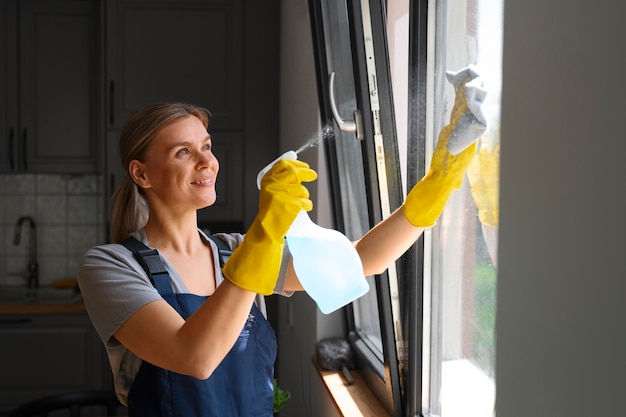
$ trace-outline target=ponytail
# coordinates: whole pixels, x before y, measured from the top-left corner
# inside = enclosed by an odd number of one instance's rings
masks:
[[[127,174],[118,186],[111,199],[110,227],[111,241],[114,243],[119,243],[126,239],[131,233],[145,226],[148,218],[148,205],[143,193],[140,193],[138,187]]]

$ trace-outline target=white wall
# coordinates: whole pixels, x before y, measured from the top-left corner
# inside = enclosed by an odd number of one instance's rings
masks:
[[[501,170],[501,212],[499,254],[497,333],[497,415],[501,417],[534,416],[552,417],[581,415],[626,416],[626,285],[624,236],[626,156],[624,64],[626,29],[623,3],[610,1],[556,0],[546,1],[530,0],[505,2]]]

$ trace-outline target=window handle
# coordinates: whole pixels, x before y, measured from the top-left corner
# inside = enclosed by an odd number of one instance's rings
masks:
[[[27,147],[28,133],[27,128],[23,128],[22,137],[22,166],[24,170],[28,170],[28,161],[27,152],[28,148]]]
[[[363,138],[362,125],[362,121],[360,113],[358,109],[354,111],[354,120],[344,120],[340,115],[337,108],[334,91],[334,80],[335,74],[333,71],[329,76],[329,94],[331,110],[334,118],[340,130],[348,132],[356,132],[357,139],[362,140]]]
[[[115,107],[114,96],[115,90],[114,81],[110,79],[109,88],[109,120],[110,126],[114,126],[115,122]]]
[[[15,170],[15,134],[14,129],[12,126],[9,131],[9,140],[8,145],[9,145],[8,149],[9,157],[10,170],[13,171]]]

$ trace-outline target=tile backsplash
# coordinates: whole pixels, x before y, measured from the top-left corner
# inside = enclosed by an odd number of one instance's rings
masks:
[[[75,277],[75,270],[78,260],[86,250],[95,245],[104,243],[106,234],[103,192],[104,188],[103,177],[98,175],[88,175],[0,174],[0,286],[26,286],[27,265],[29,258],[30,237],[29,222],[22,224],[22,235],[19,245],[14,245],[14,235],[16,223],[21,216],[31,216],[36,223],[37,253],[39,268],[39,281],[41,286],[49,286],[55,279]]]

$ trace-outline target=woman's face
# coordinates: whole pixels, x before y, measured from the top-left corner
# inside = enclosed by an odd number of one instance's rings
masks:
[[[137,177],[136,182],[144,189],[152,207],[163,205],[173,209],[183,211],[191,209],[197,210],[213,204],[216,199],[215,184],[220,164],[213,154],[211,138],[201,121],[192,115],[181,119],[177,120],[168,125],[157,134],[150,146],[146,160],[142,163],[138,161],[131,162],[130,171],[132,176]]]

